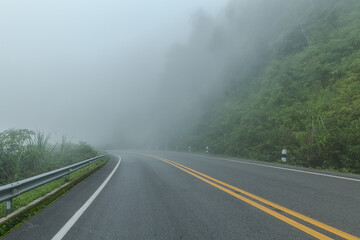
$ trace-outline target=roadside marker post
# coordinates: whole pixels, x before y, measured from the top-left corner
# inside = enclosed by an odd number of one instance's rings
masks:
[[[282,156],[281,161],[285,163],[286,161],[287,163],[287,151],[288,150],[284,149],[282,151]]]

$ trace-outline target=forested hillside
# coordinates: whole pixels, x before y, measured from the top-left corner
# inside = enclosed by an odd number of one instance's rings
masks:
[[[173,148],[178,145],[184,149],[190,144],[194,150],[202,150],[208,145],[211,153],[270,161],[279,161],[282,148],[288,149],[289,163],[298,165],[348,171],[360,173],[360,0],[296,1],[263,1],[259,0],[237,5],[235,0],[229,5],[222,18],[208,19],[202,15],[200,24],[195,26],[192,41],[172,53],[165,76],[170,79],[175,69],[181,69],[188,73],[184,78],[181,86],[172,85],[175,93],[183,94],[187,100],[191,99],[194,103],[182,102],[190,114],[166,129],[171,133],[169,138],[164,140]],[[188,66],[176,66],[176,54],[181,55],[181,60],[187,62]],[[203,56],[195,60],[186,53],[198,50],[196,56]],[[206,93],[212,96],[204,97],[202,84],[207,86]],[[201,77],[211,79],[205,83],[200,81]],[[188,84],[192,90],[180,87]],[[174,118],[181,107],[174,111]],[[170,100],[167,107],[175,102]],[[201,73],[205,68],[206,74]]]

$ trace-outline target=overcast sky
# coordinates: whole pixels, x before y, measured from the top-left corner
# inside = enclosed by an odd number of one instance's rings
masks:
[[[47,0],[22,1],[18,0],[0,0],[0,102],[1,106],[0,131],[10,128],[23,128],[36,129],[52,134],[52,138],[59,138],[62,134],[76,140],[83,140],[96,144],[109,137],[117,126],[124,125],[137,120],[138,112],[152,94],[164,66],[166,52],[175,43],[183,43],[187,41],[191,30],[191,19],[195,12],[201,9],[212,16],[216,16],[227,4],[228,0],[185,0],[179,1],[157,0],[148,1],[132,0],[63,0],[59,1]]]

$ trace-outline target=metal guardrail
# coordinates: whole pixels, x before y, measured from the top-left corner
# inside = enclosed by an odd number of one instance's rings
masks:
[[[96,162],[105,157],[107,155],[102,155],[100,156],[85,160],[81,162],[77,163],[55,170],[38,175],[22,180],[2,186],[0,188],[0,203],[6,200],[6,214],[10,213],[12,208],[12,198],[13,198],[26,192],[45,184],[64,176],[67,176],[67,181],[69,178],[69,174],[77,170],[87,166],[94,162]]]

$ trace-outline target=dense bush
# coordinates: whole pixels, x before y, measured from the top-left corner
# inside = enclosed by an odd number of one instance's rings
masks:
[[[192,145],[202,149],[208,145],[213,153],[257,159],[267,161],[279,161],[282,147],[288,149],[289,161],[294,164],[308,167],[334,169],[360,173],[360,16],[360,2],[353,0],[347,1],[320,1],[296,21],[290,16],[284,20],[292,23],[281,30],[277,37],[269,40],[269,56],[265,64],[257,66],[255,74],[244,76],[241,70],[231,83],[231,88],[219,103],[210,107],[200,120],[186,130],[182,129],[170,142],[174,145]]]

